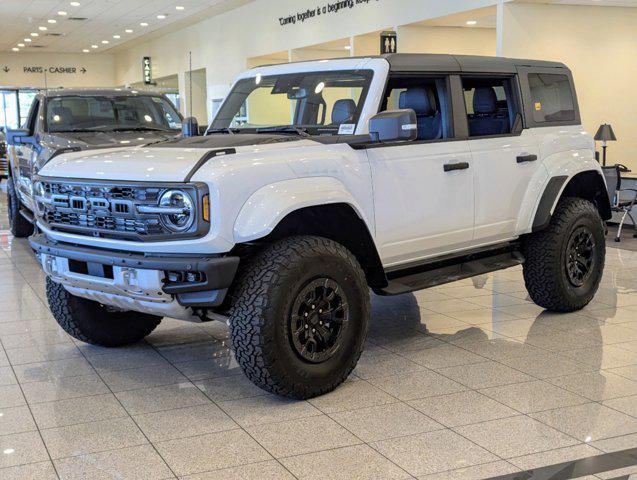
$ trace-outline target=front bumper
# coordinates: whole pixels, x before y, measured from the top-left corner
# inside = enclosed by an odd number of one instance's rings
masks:
[[[192,314],[192,308],[210,308],[220,305],[223,301],[228,288],[232,285],[239,263],[238,257],[144,254],[107,250],[52,241],[43,234],[36,234],[29,239],[30,245],[40,257],[46,273],[73,293],[121,308],[126,304],[133,310],[149,312],[148,308],[138,305],[139,302],[153,303],[157,306],[170,304],[171,316],[182,318]],[[183,281],[169,281],[169,272],[173,273],[172,277],[179,277]],[[189,273],[194,274],[194,280],[187,281]]]

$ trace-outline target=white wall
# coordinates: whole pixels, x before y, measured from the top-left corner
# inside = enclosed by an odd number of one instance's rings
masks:
[[[329,3],[323,0],[258,0],[249,4],[147,42],[134,45],[116,53],[116,77],[119,84],[133,83],[140,80],[142,56],[151,56],[153,61],[153,76],[158,77],[188,71],[188,52],[193,51],[193,69],[207,68],[208,98],[223,97],[237,74],[246,69],[247,59],[284,50],[295,49],[361,34],[446,15],[470,9],[494,5],[497,0],[400,0],[400,8],[396,8],[398,0],[370,0],[342,13],[322,15],[294,25],[280,26],[279,18]]]
[[[411,26],[410,25],[398,27],[398,48],[401,53],[431,53],[471,55],[483,55],[496,56],[496,29],[490,28],[438,27],[440,26],[429,27]]]
[[[510,57],[535,58],[565,62],[573,70],[584,125],[593,135],[601,123],[611,123],[619,141],[609,145],[609,161],[628,165],[637,172],[637,96],[635,92],[635,80],[637,76],[637,8],[543,5],[510,3],[504,6],[502,55]]]
[[[116,85],[115,74],[115,56],[108,54],[68,54],[36,53],[21,53],[0,53],[0,86],[31,87],[41,88],[45,86],[44,73],[24,71],[28,67],[40,67],[47,70],[47,81],[49,89],[62,86],[67,88],[80,87],[112,87]],[[55,68],[76,68],[76,73],[61,74],[54,72]],[[9,68],[8,72],[3,71],[5,67]],[[86,69],[85,73],[80,72],[82,68]]]

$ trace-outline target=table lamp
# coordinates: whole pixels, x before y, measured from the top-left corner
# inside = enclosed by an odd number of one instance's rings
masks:
[[[617,141],[617,139],[612,128],[611,124],[602,124],[599,128],[595,136],[595,141],[602,141],[603,155],[603,166],[606,166],[606,158],[607,142],[612,141]]]

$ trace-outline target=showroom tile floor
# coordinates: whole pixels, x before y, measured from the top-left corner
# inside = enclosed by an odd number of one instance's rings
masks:
[[[610,249],[602,288],[593,303],[582,312],[566,315],[547,314],[528,300],[519,268],[392,299],[373,297],[373,316],[367,349],[351,379],[334,393],[302,403],[266,395],[243,377],[228,347],[227,327],[220,322],[198,325],[166,320],[145,342],[126,349],[108,350],[75,342],[56,326],[46,305],[43,274],[24,240],[12,239],[7,230],[4,187],[0,205],[0,479],[241,479],[482,479],[535,469],[536,475],[523,478],[550,478],[541,467],[592,457],[606,459],[606,465],[595,472],[570,468],[578,478],[626,478],[637,469],[604,454],[637,448],[637,252]],[[588,460],[584,465],[605,463]]]

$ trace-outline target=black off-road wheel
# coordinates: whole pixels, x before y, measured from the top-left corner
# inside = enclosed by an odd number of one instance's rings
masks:
[[[110,310],[105,306],[93,301],[72,295],[61,285],[47,278],[46,283],[46,294],[51,311],[58,324],[69,334],[78,340],[94,345],[106,347],[121,347],[139,342],[153,331],[161,321],[161,317],[135,312],[126,312]]]
[[[532,300],[541,307],[556,312],[572,312],[582,309],[591,301],[598,290],[603,273],[606,253],[604,225],[597,209],[590,201],[571,197],[560,200],[548,228],[525,239],[524,248],[526,259],[523,269],[526,286]]]
[[[21,238],[26,238],[33,234],[34,228],[33,224],[30,222],[20,214],[20,201],[16,192],[14,183],[12,178],[7,178],[7,194],[8,214],[11,232],[14,237]]]
[[[366,338],[370,308],[369,293],[364,273],[355,257],[342,245],[321,237],[299,236],[282,240],[269,246],[242,265],[232,296],[232,306],[230,310],[230,331],[235,356],[247,377],[258,386],[271,393],[298,399],[312,398],[332,391],[348,377],[359,360]]]

